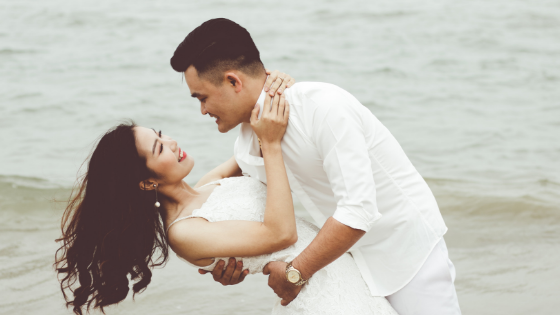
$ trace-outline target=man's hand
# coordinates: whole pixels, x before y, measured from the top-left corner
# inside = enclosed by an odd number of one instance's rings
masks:
[[[286,271],[287,263],[283,262],[276,261],[268,263],[264,268],[262,273],[265,275],[269,275],[268,284],[279,297],[282,298],[281,305],[286,306],[297,297],[303,286],[297,286],[287,281],[286,276]]]
[[[249,269],[242,272],[243,266],[243,262],[240,261],[236,263],[235,259],[233,258],[229,258],[229,262],[227,267],[224,271],[223,268],[225,263],[222,259],[217,263],[214,269],[211,273],[215,281],[220,283],[225,286],[230,285],[234,285],[239,283],[243,281],[246,276],[249,272]],[[199,274],[204,274],[209,273],[209,271],[199,269]]]

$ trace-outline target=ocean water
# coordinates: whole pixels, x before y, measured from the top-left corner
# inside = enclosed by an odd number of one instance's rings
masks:
[[[212,119],[201,115],[181,76],[170,68],[169,60],[178,43],[194,28],[210,18],[227,17],[246,27],[255,40],[266,68],[286,71],[298,81],[321,81],[336,84],[352,93],[390,129],[433,190],[449,229],[446,239],[457,273],[456,286],[463,314],[555,314],[560,308],[560,205],[560,2],[547,0],[447,1],[298,1],[272,2],[243,0],[221,1],[129,1],[0,0],[0,314],[67,314],[52,265],[60,231],[60,215],[79,170],[97,138],[110,127],[127,118],[170,135],[195,159],[195,168],[186,180],[194,184],[203,174],[232,155],[236,131],[220,135]],[[264,276],[252,276],[238,286],[225,288],[173,257],[165,268],[155,270],[153,281],[145,292],[107,310],[107,314],[266,314],[275,300]],[[306,213],[298,204],[297,213],[305,217]]]

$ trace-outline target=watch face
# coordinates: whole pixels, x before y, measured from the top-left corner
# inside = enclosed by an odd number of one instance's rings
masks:
[[[300,276],[298,272],[294,270],[292,270],[288,272],[288,280],[292,283],[296,283],[300,280]]]

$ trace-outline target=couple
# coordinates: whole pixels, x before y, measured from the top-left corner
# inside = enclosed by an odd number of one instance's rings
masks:
[[[176,50],[171,60],[172,68],[184,74],[192,96],[200,100],[202,114],[215,118],[220,132],[228,132],[241,123],[240,133],[235,144],[233,157],[207,174],[192,188],[183,181],[194,165],[194,160],[169,137],[155,130],[124,123],[102,136],[90,158],[87,172],[64,213],[62,245],[57,254],[57,271],[62,276],[61,287],[73,291],[73,299],[66,298],[77,314],[90,307],[99,308],[120,302],[128,295],[129,274],[136,294],[145,289],[151,280],[151,268],[167,261],[169,248],[189,263],[213,274],[215,280],[225,284],[238,284],[249,272],[269,275],[269,285],[279,297],[272,314],[461,314],[454,287],[454,268],[449,259],[443,236],[447,230],[431,191],[389,131],[349,93],[335,86],[322,83],[292,83],[291,78],[275,73],[268,78],[254,42],[244,28],[227,19],[214,19],[204,23],[190,33]],[[311,224],[294,216],[291,191],[295,194],[316,222]],[[238,257],[236,262],[224,263],[227,257]]]

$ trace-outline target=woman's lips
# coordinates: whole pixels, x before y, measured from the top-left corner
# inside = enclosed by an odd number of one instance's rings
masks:
[[[178,161],[181,162],[185,160],[187,156],[186,152],[180,149],[180,154],[182,151],[183,157]]]

